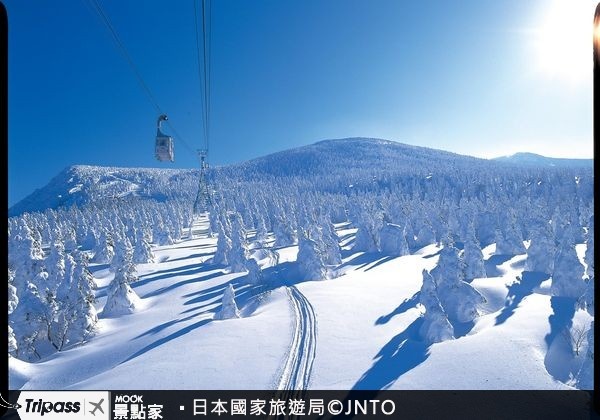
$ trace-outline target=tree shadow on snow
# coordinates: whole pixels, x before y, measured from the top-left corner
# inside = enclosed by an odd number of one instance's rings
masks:
[[[170,291],[183,286],[193,283],[198,283],[206,281],[223,275],[223,272],[219,271],[202,277],[195,277],[190,279],[184,280],[177,282],[165,287],[159,288],[140,297],[144,298],[153,297]],[[134,283],[131,284],[134,288],[138,286],[138,282]],[[185,274],[183,275],[194,274],[194,270]]]
[[[395,258],[399,258],[395,256],[386,256],[378,261],[374,264],[368,267],[364,270],[366,272],[371,270],[378,266],[387,262]]]
[[[498,277],[503,275],[503,272],[498,269],[498,266],[502,265],[507,261],[514,257],[514,255],[491,255],[488,259],[484,261],[484,266],[486,273],[486,277]]]
[[[505,301],[505,305],[496,319],[495,325],[499,325],[504,323],[509,318],[513,315],[515,310],[526,296],[533,294],[533,290],[541,284],[545,280],[549,278],[548,274],[537,272],[532,272],[524,271],[520,280],[512,284],[509,288],[507,296]]]
[[[569,380],[571,369],[571,362],[573,358],[573,351],[570,343],[565,335],[573,325],[573,318],[575,314],[577,300],[573,298],[553,296],[550,301],[553,312],[548,319],[550,326],[550,332],[544,337],[548,348],[544,361],[546,369],[551,376],[560,381],[565,382]]]
[[[218,269],[220,267],[215,265],[202,263],[192,264],[181,267],[163,270],[161,270],[141,276],[139,280],[134,283],[134,285],[141,286],[155,281],[167,279],[176,276],[182,276],[198,274]],[[222,269],[217,273],[223,274]]]
[[[423,322],[423,318],[419,317],[402,332],[390,340],[379,352],[375,357],[375,361],[371,368],[361,376],[351,390],[374,390],[387,389],[402,375],[424,362],[429,356],[429,345],[419,338],[419,330]]]
[[[180,318],[165,322],[142,333],[135,337],[134,336],[134,340],[146,336],[150,335],[154,335],[169,327],[177,324],[183,322],[190,320],[197,316],[199,314],[194,314],[183,318]]]
[[[419,302],[420,298],[420,291],[418,291],[410,298],[406,299],[396,308],[390,313],[386,315],[380,317],[376,320],[375,325],[381,325],[385,324],[391,320],[394,316],[399,315],[407,311],[412,308],[416,307]]]
[[[167,343],[170,341],[189,333],[202,326],[212,322],[212,319],[204,319],[192,324],[187,326],[169,335],[159,339],[148,345],[139,350],[118,364],[123,364],[144,354],[151,350]]]
[[[205,253],[199,253],[193,254],[183,257],[181,257],[173,259],[169,259],[164,262],[173,262],[191,259],[194,258],[199,258],[207,256],[212,255],[215,253],[213,252],[207,252]]]
[[[441,249],[431,254],[421,256],[423,257],[421,258],[427,259],[432,258],[439,255],[441,251]],[[415,249],[413,252],[411,249],[411,254],[413,254],[421,250],[424,247],[415,247]]]
[[[474,321],[464,322],[453,321],[449,321],[451,324],[453,328],[454,332],[454,337],[457,339],[465,336],[471,331],[475,324],[475,322]]]
[[[338,266],[337,270],[342,270],[347,267],[352,266],[356,270],[362,269],[375,262],[379,262],[381,260],[390,259],[392,258],[382,253],[376,252],[363,252]],[[352,255],[356,254],[351,251],[342,251],[342,259]]]

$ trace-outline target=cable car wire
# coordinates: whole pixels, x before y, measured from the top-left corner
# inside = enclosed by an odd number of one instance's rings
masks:
[[[146,93],[151,103],[159,114],[165,114],[160,106],[154,95],[145,81],[124,44],[121,40],[107,15],[103,10],[98,0],[87,0],[89,2],[111,34],[114,41],[118,49],[128,63],[137,79],[140,85]],[[167,120],[166,123],[176,136],[188,150],[191,154],[196,155],[194,151],[177,131],[173,125]]]
[[[198,27],[198,11],[197,0],[193,0],[194,10],[194,18],[196,41],[196,48],[198,71],[198,75],[200,86],[202,102],[202,110],[203,130],[204,136],[202,149],[208,154],[210,133],[210,64],[210,47],[211,41],[210,37],[211,23],[211,11],[210,0],[201,0],[202,38],[202,54],[200,51],[200,39]]]

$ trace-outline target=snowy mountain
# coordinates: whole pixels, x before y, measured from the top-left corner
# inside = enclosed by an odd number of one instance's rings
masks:
[[[593,388],[594,238],[594,179],[592,167],[513,165],[375,139],[330,140],[209,171],[210,212],[193,218],[191,208],[198,180],[195,171],[87,167],[79,166],[63,171],[50,184],[12,209],[14,215],[26,209],[47,210],[21,213],[8,219],[10,389],[448,389],[589,389]]]
[[[171,185],[180,185],[192,190],[196,182],[197,171],[190,170],[104,167],[84,165],[77,165],[66,168],[49,181],[47,185],[37,190],[11,207],[9,211],[9,216],[15,216],[25,212],[42,211],[48,208],[55,209],[61,207],[68,207],[106,199],[110,200],[133,196],[163,201],[168,198],[176,198],[178,190],[172,190]]]
[[[542,166],[551,167],[574,167],[593,168],[593,159],[579,159],[557,158],[548,157],[532,153],[521,152],[508,156],[504,156],[493,159],[498,162],[508,163],[522,165]]]
[[[487,168],[498,167],[497,162],[424,147],[413,146],[382,139],[348,138],[321,141],[314,144],[279,152],[238,164],[213,168],[211,177],[232,180],[259,180],[265,177],[293,177],[318,184],[323,190],[337,190],[342,187],[359,189],[370,188],[374,182],[380,185],[391,183],[417,173],[427,180],[436,174],[461,172],[466,175],[483,172]],[[9,208],[9,217],[24,213],[101,201],[135,197],[160,201],[168,199],[193,199],[197,183],[198,170],[105,167],[77,165],[65,169],[44,186]],[[547,158],[529,154],[518,154],[507,158],[497,158],[498,162],[510,162],[551,167],[556,166],[572,166],[586,170],[592,168],[591,160],[567,160]]]

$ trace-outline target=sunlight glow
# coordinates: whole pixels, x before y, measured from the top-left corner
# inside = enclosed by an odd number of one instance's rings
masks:
[[[577,84],[591,80],[593,64],[592,45],[594,35],[594,13],[597,2],[592,0],[553,0],[548,3],[544,3],[544,9],[541,13],[540,23],[535,30],[534,41],[534,46],[537,56],[538,70],[546,76],[554,80],[559,80],[573,84]]]

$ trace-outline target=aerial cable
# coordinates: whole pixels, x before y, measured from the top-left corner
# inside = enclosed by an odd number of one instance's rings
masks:
[[[208,167],[207,159],[209,151],[210,125],[210,23],[211,17],[210,0],[202,0],[200,12],[202,24],[202,52],[200,51],[201,47],[200,36],[198,25],[198,8],[196,0],[192,0],[194,7],[194,20],[196,40],[196,51],[198,70],[197,72],[201,96],[201,115],[203,126],[203,138],[201,143],[201,147],[198,151],[198,157],[200,161],[200,175],[197,194],[193,206],[193,214],[196,219],[206,213],[209,209],[211,204],[211,200],[206,171]]]
[[[156,110],[158,114],[165,114],[159,105],[155,97],[139,71],[132,58],[108,17],[97,0],[87,0],[89,2],[111,34],[114,41],[120,52],[126,60],[137,79],[140,85],[146,93],[150,101]],[[190,153],[195,155],[195,153],[180,134],[176,131],[172,124],[167,119],[166,123]]]
[[[202,0],[200,13],[202,22],[202,53],[200,50],[200,36],[198,28],[198,13],[197,0],[193,0],[194,8],[194,18],[196,41],[196,50],[198,70],[198,75],[201,93],[201,113],[203,124],[203,132],[204,136],[202,149],[208,154],[210,133],[210,42],[210,37],[211,13],[210,0]]]
[[[206,77],[206,113],[207,125],[206,149],[208,153],[210,135],[210,124],[211,120],[210,115],[211,106],[210,108],[211,100],[210,96],[211,90],[211,21],[211,4],[210,0],[206,0],[206,12],[207,16],[206,23],[206,32],[204,40],[205,42],[205,63],[206,71],[205,69]]]
[[[202,63],[200,49],[200,41],[198,27],[198,13],[196,0],[193,0],[194,10],[195,39],[196,43],[197,69],[201,100],[201,114],[203,130],[203,146],[205,142],[206,144],[207,132],[206,128],[207,124],[205,110],[205,106],[204,96],[206,87],[203,81]],[[205,53],[201,55],[205,58]],[[204,20],[203,22],[203,30],[204,28]],[[204,50],[204,43],[203,48]]]

